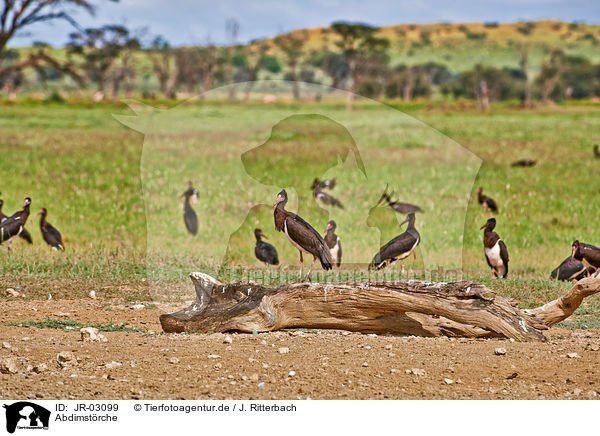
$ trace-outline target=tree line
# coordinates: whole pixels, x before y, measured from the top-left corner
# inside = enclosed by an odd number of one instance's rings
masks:
[[[232,19],[225,24],[229,43],[224,46],[208,43],[202,46],[172,47],[164,37],[147,38],[119,25],[105,25],[93,28],[75,28],[67,45],[64,59],[57,59],[47,45],[37,42],[25,57],[6,47],[9,40],[31,24],[43,21],[64,20],[76,24],[67,11],[74,7],[93,12],[95,7],[86,0],[4,0],[4,7],[0,13],[0,89],[8,93],[15,93],[31,80],[43,83],[68,80],[78,87],[95,87],[99,99],[140,92],[151,98],[158,94],[171,99],[183,92],[188,94],[207,91],[217,86],[245,82],[239,90],[246,99],[250,96],[254,82],[260,77],[281,77],[292,82],[293,98],[301,99],[299,82],[318,83],[349,90],[347,105],[351,107],[354,94],[380,99],[400,99],[407,101],[437,93],[447,97],[475,99],[486,110],[491,102],[512,99],[521,100],[526,107],[532,105],[534,100],[544,102],[600,96],[600,66],[582,57],[569,55],[560,49],[548,47],[540,70],[535,75],[529,70],[529,46],[516,44],[515,54],[521,60],[518,68],[501,68],[480,64],[467,71],[453,73],[443,63],[431,62],[414,65],[392,64],[390,54],[391,41],[378,35],[379,28],[365,24],[337,22],[322,31],[322,39],[333,38],[334,44],[318,49],[308,49],[309,34],[305,31],[298,31],[245,45],[236,43],[240,25]],[[229,98],[235,98],[239,87],[229,87]],[[23,73],[27,69],[34,69],[34,76]],[[522,32],[531,32],[530,26],[523,26]],[[141,85],[154,82],[154,87]]]

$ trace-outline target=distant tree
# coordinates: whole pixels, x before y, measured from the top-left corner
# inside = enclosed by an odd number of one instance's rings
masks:
[[[290,79],[293,83],[293,95],[296,100],[299,100],[300,96],[298,81],[298,65],[303,54],[303,47],[308,38],[308,32],[304,30],[276,37],[274,40],[275,45],[282,51],[290,71]]]
[[[15,50],[5,49],[0,55],[0,63],[5,64],[5,73],[0,76],[0,89],[6,92],[10,96],[15,96],[17,92],[24,82],[24,75],[21,69],[8,69],[7,67],[15,64],[19,62],[19,53]]]
[[[399,65],[394,68],[392,77],[386,89],[386,96],[393,98],[401,97],[406,103],[416,97],[424,97],[430,95],[433,81],[437,80],[437,74],[435,70],[438,67],[434,67],[431,65],[417,65],[409,67],[403,65]]]
[[[97,28],[91,28],[83,29],[70,35],[70,41],[66,48],[70,58],[77,57],[81,60],[80,66],[90,80],[96,83],[97,89],[100,93],[104,94],[106,90],[106,86],[109,74],[118,57],[125,48],[132,40],[127,29],[119,25],[107,25]]]
[[[494,67],[477,64],[472,70],[461,73],[453,85],[446,89],[446,92],[450,88],[455,97],[464,97],[477,99],[482,109],[485,110],[489,109],[490,102],[512,98],[520,98],[522,94],[522,88],[518,80],[515,79],[510,71],[506,70],[502,70]]]
[[[201,78],[203,83],[202,88],[203,92],[206,92],[213,88],[215,76],[222,64],[226,59],[223,58],[223,53],[216,45],[211,44],[206,45],[208,46],[200,47],[198,51],[198,58],[196,58],[198,62],[197,66],[200,70]]]
[[[530,35],[535,27],[535,23],[533,22],[525,22],[523,23],[518,25],[516,30],[524,35]]]
[[[336,88],[340,88],[349,75],[349,67],[343,55],[333,52],[331,52],[326,48],[320,51],[313,51],[308,59],[308,63],[319,69],[331,79],[331,87]]]
[[[193,93],[195,90],[197,85],[202,82],[203,74],[200,65],[203,62],[201,58],[203,54],[200,47],[179,47],[176,52],[176,59],[175,63],[176,67],[175,84],[175,89],[181,89],[181,86],[188,93]]]
[[[543,63],[539,74],[536,81],[541,90],[541,101],[545,103],[549,102],[552,94],[559,81],[564,68],[565,53],[560,49],[549,49],[546,54],[547,58]]]
[[[113,99],[117,100],[121,86],[122,84],[128,97],[130,97],[134,94],[137,70],[136,65],[136,53],[138,53],[141,47],[140,40],[136,37],[132,37],[125,42],[117,63],[113,68],[112,73],[112,87]]]
[[[221,58],[223,59],[222,70],[222,75],[226,83],[232,84],[228,88],[229,99],[232,100],[235,98],[236,86],[233,86],[235,73],[236,73],[233,61],[234,56],[239,52],[241,48],[237,43],[237,39],[240,29],[240,25],[238,21],[233,18],[229,18],[225,23],[225,33],[228,46],[221,49]]]
[[[385,88],[388,81],[392,74],[392,70],[389,66],[389,55],[382,51],[375,51],[369,57],[364,57],[357,67],[356,74],[359,79],[361,84],[368,81],[368,86],[363,87],[359,84],[358,91],[360,95],[364,95],[368,97],[382,99],[385,94]]]
[[[600,83],[600,66],[592,64],[588,59],[577,56],[565,56],[562,61],[560,75],[547,99],[558,101],[563,99],[576,98],[580,99],[593,97],[599,95]],[[544,82],[538,82],[539,86]]]
[[[151,45],[146,51],[147,54],[152,64],[152,68],[157,79],[158,80],[160,92],[167,98],[174,98],[175,94],[175,51],[163,37],[159,36],[153,40]]]
[[[354,95],[357,91],[360,83],[359,64],[386,51],[389,46],[389,40],[377,37],[375,35],[379,28],[364,24],[357,24],[345,22],[336,22],[331,25],[331,29],[337,34],[339,38],[336,45],[340,50],[348,65],[351,83],[346,104],[348,110],[352,109],[352,102]]]
[[[529,64],[529,56],[530,48],[529,43],[524,43],[514,42],[514,46],[516,46],[518,50],[520,58],[520,68],[525,81],[525,89],[523,102],[523,106],[526,108],[532,107],[532,81],[530,73]]]
[[[248,100],[253,86],[258,77],[260,70],[265,68],[267,62],[266,53],[269,49],[269,45],[265,43],[258,43],[257,45],[251,44],[245,47],[244,52],[244,63],[245,65],[244,72],[246,76],[245,99]]]
[[[94,13],[94,7],[91,1],[85,0],[4,0],[0,10],[0,79],[17,71],[30,67],[45,66],[70,73],[77,79],[80,79],[68,66],[59,62],[47,53],[42,46],[33,51],[25,58],[7,65],[3,61],[3,53],[6,49],[8,41],[23,30],[36,23],[63,20],[76,26],[76,22],[71,13],[75,9],[83,9],[90,13]]]

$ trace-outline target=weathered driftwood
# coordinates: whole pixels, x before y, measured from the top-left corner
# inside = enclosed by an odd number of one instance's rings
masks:
[[[196,301],[190,306],[176,313],[161,315],[160,320],[164,332],[253,331],[265,332],[286,328],[310,328],[337,329],[365,332],[427,336],[486,337],[501,337],[519,340],[544,340],[543,330],[571,315],[585,297],[600,291],[600,277],[580,280],[567,295],[535,309],[520,310],[514,301],[496,294],[483,285],[468,281],[449,283],[436,283],[412,280],[380,283],[301,283],[284,285],[278,288],[268,288],[252,282],[224,284],[205,274],[192,272],[191,278],[196,288]]]

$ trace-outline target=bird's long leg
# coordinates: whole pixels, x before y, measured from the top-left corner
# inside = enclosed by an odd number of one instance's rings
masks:
[[[404,262],[402,260],[401,262],[401,273],[404,274],[405,272]]]
[[[311,264],[308,272],[304,280],[304,281],[309,280],[310,282],[310,277],[309,279],[310,273],[315,262],[317,257],[315,255],[313,261]]]
[[[300,258],[300,273],[299,278],[300,282],[302,280],[303,270],[303,260],[302,251],[299,250]]]

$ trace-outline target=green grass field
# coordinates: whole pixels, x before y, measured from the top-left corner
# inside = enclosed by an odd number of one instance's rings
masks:
[[[330,216],[337,220],[347,266],[326,276],[318,266],[320,280],[365,278],[366,266],[380,245],[402,231],[397,224],[403,219],[374,204],[387,183],[401,200],[418,204],[426,211],[416,217],[422,240],[416,258],[406,262],[410,275],[418,277],[462,278],[479,281],[526,304],[542,304],[571,286],[548,280],[549,274],[569,253],[573,239],[600,245],[598,163],[593,157],[592,145],[600,136],[599,105],[560,106],[532,111],[504,108],[486,112],[409,109],[407,114],[377,103],[361,102],[351,114],[339,103],[295,105],[227,104],[220,102],[192,102],[168,111],[123,120],[148,134],[144,135],[121,124],[112,114],[134,115],[126,106],[0,105],[0,186],[6,214],[19,210],[25,195],[33,198],[32,213],[27,227],[35,238],[32,247],[16,239],[11,253],[0,247],[1,286],[60,280],[80,282],[140,282],[150,277],[153,283],[168,283],[189,292],[186,276],[193,269],[220,275],[223,279],[262,278],[264,268],[253,256],[253,228],[260,227],[279,251],[282,266],[266,270],[265,280],[277,283],[298,271],[297,251],[274,229],[271,205],[283,183],[299,189],[288,188],[291,199],[287,209],[298,212],[322,233]],[[497,231],[510,249],[510,279],[493,281],[483,255],[481,225],[488,219],[475,199],[479,185],[499,203]],[[313,177],[337,177],[339,185],[332,193],[347,206],[343,211],[315,206],[309,187]],[[188,236],[183,226],[181,193],[190,179],[201,192],[195,207],[201,227],[196,237]],[[54,253],[41,241],[37,211],[43,206],[49,210],[48,220],[62,231],[67,251]],[[368,179],[358,169],[352,151],[345,162],[337,161],[339,149],[355,144],[364,162]],[[522,157],[539,160],[534,168],[512,168],[509,163]],[[386,278],[398,278],[399,265],[392,267]],[[598,307],[597,297],[581,310]]]

